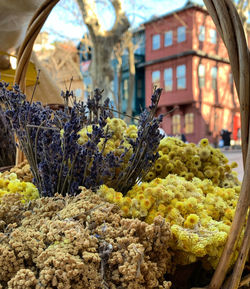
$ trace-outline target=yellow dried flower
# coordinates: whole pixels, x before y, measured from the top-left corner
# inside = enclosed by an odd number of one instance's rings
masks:
[[[159,162],[156,161],[156,162],[154,166],[156,171],[159,172],[163,169],[163,165]]]
[[[200,153],[200,159],[203,160],[207,160],[209,158],[211,151],[209,149],[205,148],[203,148],[202,150],[201,148],[199,155]]]
[[[195,214],[189,214],[184,223],[184,225],[186,228],[190,228],[193,229],[195,225],[199,222],[199,216]]]
[[[121,209],[123,213],[123,214],[125,217],[129,216],[129,212],[130,210],[128,206],[125,205],[121,207]]]
[[[213,171],[210,169],[208,169],[204,171],[204,175],[209,178],[212,178],[213,176]]]
[[[146,180],[149,180],[150,181],[154,179],[156,175],[155,174],[153,171],[150,171],[146,176]]]
[[[1,201],[1,197],[2,197],[7,194],[19,194],[21,197],[21,202],[25,203],[26,202],[39,198],[39,194],[37,188],[32,183],[28,182],[20,181],[15,173],[11,173],[9,174],[5,174],[5,176],[0,176],[0,203]]]
[[[144,209],[149,210],[152,205],[152,202],[148,199],[145,199],[141,200],[141,208]]]
[[[231,163],[231,168],[237,168],[238,166],[237,161],[236,163],[235,161]]]
[[[209,142],[207,138],[203,138],[202,140],[201,138],[200,145],[201,147],[205,147],[209,145]]]

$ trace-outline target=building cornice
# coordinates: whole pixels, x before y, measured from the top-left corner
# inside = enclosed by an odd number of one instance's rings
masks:
[[[145,26],[150,24],[154,22],[156,22],[160,20],[171,16],[178,13],[185,11],[185,10],[194,9],[198,10],[204,13],[209,14],[205,6],[200,5],[196,3],[191,3],[193,4],[186,5],[182,7],[172,11],[168,12],[167,13],[157,17],[157,16],[152,18],[149,20],[143,23]]]
[[[196,56],[212,60],[228,64],[230,64],[229,59],[221,57],[215,54],[207,53],[201,50],[189,50],[176,54],[152,60],[138,64],[138,68],[152,65],[171,60],[188,56]]]

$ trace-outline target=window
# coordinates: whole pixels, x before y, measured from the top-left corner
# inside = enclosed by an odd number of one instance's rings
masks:
[[[173,89],[173,70],[172,68],[168,68],[164,70],[164,79],[165,87],[165,91],[172,91]]]
[[[179,114],[177,114],[173,116],[172,119],[172,131],[173,135],[180,134],[181,130],[181,119]]]
[[[205,26],[199,26],[199,41],[203,41],[201,42],[205,41]]]
[[[216,44],[217,42],[217,33],[215,29],[210,29],[210,41],[211,43]]]
[[[205,87],[205,66],[201,64],[200,64],[198,68],[198,76],[199,86],[200,88]]]
[[[194,132],[194,114],[192,113],[187,113],[185,116],[185,131],[188,135],[189,134]]]
[[[177,30],[177,41],[180,42],[184,42],[186,39],[186,27],[184,26],[180,27],[178,27]]]
[[[173,32],[171,31],[167,31],[166,33],[165,31],[164,44],[165,47],[170,46],[173,44]]]
[[[177,80],[177,89],[185,89],[186,87],[186,65],[181,65],[177,66],[176,74]]]
[[[217,88],[217,67],[212,67],[211,71],[212,83],[212,87],[215,91]]]
[[[156,34],[158,35],[153,35],[152,40],[152,49],[155,50],[159,49],[160,47],[160,34]]]
[[[123,84],[123,99],[127,100],[128,98],[128,79],[124,79]]]
[[[142,79],[138,79],[137,82],[137,98],[141,99],[143,97],[142,92],[143,88],[143,84]]]
[[[160,86],[160,72],[158,69],[157,71],[153,71],[152,74],[152,81],[153,87],[156,86],[157,86],[158,89]]]

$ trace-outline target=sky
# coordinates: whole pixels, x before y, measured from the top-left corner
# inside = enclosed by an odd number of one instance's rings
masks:
[[[71,40],[77,43],[81,38],[82,36],[87,30],[81,18],[77,5],[74,0],[61,0],[54,8],[47,20],[42,30],[50,32],[50,41],[60,41]],[[159,16],[180,8],[186,4],[187,0],[143,0],[145,1],[137,0],[122,0],[124,9],[133,28],[137,27],[142,23],[147,21],[153,16]],[[101,0],[97,6],[97,12],[100,16],[99,20],[104,25],[106,29],[110,29],[115,21],[113,7],[108,0]],[[203,4],[203,0],[195,0],[196,3]]]

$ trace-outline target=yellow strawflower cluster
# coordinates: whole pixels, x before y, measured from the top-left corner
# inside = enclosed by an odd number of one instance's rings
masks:
[[[215,268],[225,244],[235,210],[240,190],[239,185],[232,188],[222,188],[214,185],[211,180],[195,178],[191,181],[187,181],[184,177],[169,174],[165,179],[156,178],[149,183],[145,182],[139,185],[136,185],[124,196],[120,193],[104,185],[100,188],[99,193],[107,200],[112,203],[116,203],[121,209],[125,217],[139,218],[150,224],[153,223],[155,217],[159,215],[165,218],[166,221],[170,223],[173,236],[173,241],[171,246],[176,255],[175,261],[179,264],[188,264],[194,262],[199,258],[210,265]]]
[[[16,174],[15,173],[11,173],[8,175],[1,176],[3,175],[0,172],[0,201],[1,203],[1,198],[6,194],[12,194],[17,193],[21,195],[21,201],[24,203],[34,199],[39,198],[39,194],[37,188],[32,183],[19,180]]]
[[[100,152],[105,156],[110,152],[114,153],[118,157],[122,155],[126,151],[123,158],[123,162],[120,164],[119,168],[116,168],[116,173],[117,175],[126,168],[129,160],[132,155],[133,151],[131,144],[129,143],[129,139],[137,139],[137,128],[135,125],[131,125],[127,126],[126,122],[119,118],[107,118],[106,123],[104,130],[105,134],[109,134],[110,136],[108,139],[100,138],[100,141],[97,146]],[[79,131],[79,135],[78,144],[83,145],[89,141],[91,141],[91,135],[93,130],[92,125],[89,125],[84,127]],[[63,137],[64,131],[63,128],[60,132],[62,138]]]
[[[108,118],[107,123],[104,129],[105,133],[107,131],[112,136],[105,142],[104,138],[99,142],[98,147],[100,151],[103,150],[103,154],[106,155],[111,151],[115,153],[115,155],[119,156],[123,153],[125,148],[129,150],[125,157],[125,161],[129,159],[133,151],[128,149],[132,148],[128,141],[128,137],[133,139],[137,138],[137,128],[135,125],[131,125],[127,126],[127,125],[122,119],[118,118],[111,118],[113,119]],[[89,139],[88,133],[92,133],[92,124],[83,128],[79,133],[80,137],[78,141],[79,144],[82,145],[88,141]]]
[[[237,173],[231,170],[236,167],[238,163],[234,162],[230,165],[228,164],[228,160],[222,152],[218,149],[214,148],[209,145],[208,139],[204,138],[200,142],[198,146],[193,143],[186,144],[177,138],[171,137],[166,137],[161,140],[158,150],[160,156],[151,170],[147,175],[145,179],[146,181],[150,181],[158,177],[164,178],[169,174],[176,174],[183,177],[187,180],[191,180],[194,176],[200,179],[210,179],[213,183],[215,185],[222,187],[233,187],[240,184],[237,177]]]

